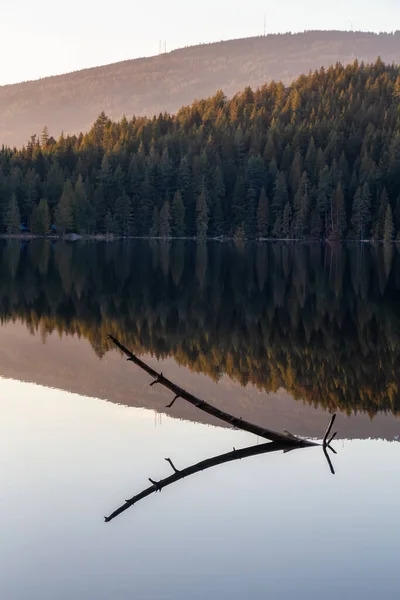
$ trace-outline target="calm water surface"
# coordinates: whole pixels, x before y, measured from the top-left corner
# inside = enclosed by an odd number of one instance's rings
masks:
[[[400,547],[398,508],[400,481],[399,409],[400,263],[397,249],[370,248],[336,249],[314,246],[249,246],[241,250],[218,244],[202,248],[179,244],[53,244],[38,241],[24,245],[14,241],[0,246],[0,377],[0,505],[2,541],[0,545],[0,597],[6,600],[93,599],[314,598],[398,598],[400,583],[397,565]],[[194,475],[144,499],[108,524],[103,517],[149,485],[148,477],[158,480],[172,474],[167,457],[180,469],[207,458],[263,442],[253,436],[221,426],[179,400],[169,412],[164,407],[172,399],[166,389],[148,386],[149,378],[115,352],[105,338],[109,330],[184,387],[239,416],[278,430],[321,439],[332,411],[337,412],[338,441],[334,442],[333,477],[321,448],[264,454],[214,467]]]

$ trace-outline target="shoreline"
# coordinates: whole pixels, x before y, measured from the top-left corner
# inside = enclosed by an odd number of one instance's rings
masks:
[[[304,244],[308,245],[313,244],[341,245],[352,244],[362,245],[366,244],[373,245],[400,245],[400,240],[393,239],[389,244],[382,240],[356,240],[348,239],[335,241],[327,239],[323,240],[292,238],[259,238],[239,240],[235,240],[234,237],[223,236],[217,237],[208,237],[199,242],[195,236],[176,237],[172,236],[167,238],[156,236],[122,236],[111,234],[91,234],[87,235],[69,234],[63,236],[54,234],[48,235],[22,234],[0,234],[0,240],[11,240],[11,239],[28,241],[40,239],[54,241],[75,242],[86,241],[117,242],[133,240],[156,241],[168,243],[174,241],[183,241],[201,243],[206,242],[233,243],[240,246],[250,243],[271,243]]]

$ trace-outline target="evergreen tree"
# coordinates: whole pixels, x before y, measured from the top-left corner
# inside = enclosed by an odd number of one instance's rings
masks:
[[[307,172],[304,172],[298,187],[298,190],[294,199],[293,233],[295,238],[300,239],[304,238],[307,231],[308,223],[308,217],[310,201],[309,198],[309,184]]]
[[[64,185],[61,197],[55,211],[55,222],[57,230],[64,234],[73,228],[73,212],[75,199],[73,187],[70,179],[67,179]]]
[[[250,239],[254,239],[256,236],[257,225],[256,220],[256,192],[253,187],[249,187],[246,194],[245,211],[245,222],[246,236]]]
[[[292,212],[292,210],[289,202],[287,202],[283,213],[282,228],[282,237],[285,239],[290,239],[291,237]]]
[[[333,241],[338,241],[343,239],[346,228],[346,212],[343,192],[341,183],[339,182],[336,189],[331,201],[331,220],[332,226],[330,238]]]
[[[274,224],[273,229],[273,235],[278,238],[281,236],[282,224],[282,220],[284,208],[289,198],[288,193],[285,176],[284,172],[278,172],[274,188],[274,192],[272,204],[272,216]]]
[[[177,191],[174,196],[172,207],[172,232],[175,237],[181,237],[185,236],[185,208],[182,197],[180,191]]]
[[[213,236],[220,236],[224,234],[225,230],[225,218],[227,218],[228,208],[226,204],[226,190],[222,170],[218,164],[214,173],[214,177],[212,193],[212,202],[211,225],[211,232]]]
[[[205,241],[207,237],[209,219],[207,201],[204,191],[203,189],[197,199],[196,207],[197,221],[197,241],[201,242]]]
[[[260,194],[259,199],[257,213],[257,232],[259,238],[263,238],[268,237],[269,225],[269,200],[266,194],[265,187],[263,187]]]
[[[105,217],[105,231],[107,235],[113,235],[117,233],[118,227],[115,217],[111,212],[112,211],[108,210]]]
[[[388,204],[386,211],[385,221],[384,228],[384,235],[383,239],[385,244],[388,244],[392,242],[394,234],[393,218],[391,206]]]
[[[155,205],[153,209],[152,220],[152,224],[149,235],[152,237],[157,237],[159,236],[160,224],[160,218],[158,210],[156,206]]]
[[[52,210],[57,204],[61,196],[63,190],[64,180],[64,175],[57,161],[54,161],[51,165],[48,171],[46,180],[45,191],[45,196],[48,200],[49,206]]]
[[[385,224],[386,213],[389,202],[389,200],[386,189],[385,187],[380,195],[377,213],[376,215],[372,233],[374,240],[379,241],[383,240],[384,236]],[[353,209],[353,219],[354,217],[354,207]]]
[[[239,225],[240,226],[244,223],[245,217],[245,209],[246,191],[244,179],[242,175],[238,175],[235,186],[233,195],[232,204],[232,208],[231,212],[232,216],[232,227],[234,231]]]
[[[21,221],[19,208],[17,199],[15,194],[12,194],[9,201],[7,206],[4,221],[7,234],[15,234],[20,232],[20,223]]]
[[[45,125],[42,130],[40,141],[40,144],[43,149],[46,149],[49,141],[49,131],[47,126]]]
[[[317,190],[317,201],[316,199],[317,210],[323,224],[323,231],[325,236],[329,234],[331,222],[330,221],[331,217],[330,208],[332,194],[331,179],[328,166],[324,166],[319,175]]]
[[[123,236],[128,236],[132,235],[133,227],[133,218],[131,202],[129,197],[125,191],[123,191],[122,195],[117,198],[115,205],[116,218],[118,233]]]
[[[316,163],[317,155],[317,151],[314,139],[312,136],[309,144],[305,158],[304,165],[310,179],[313,183],[317,165]]]
[[[50,212],[47,200],[45,199],[41,199],[38,205],[33,207],[31,216],[30,221],[30,229],[33,234],[38,235],[48,235],[51,230],[51,223]]]
[[[79,175],[75,186],[73,208],[73,220],[76,231],[80,234],[91,232],[91,207],[88,199],[85,185],[81,174]]]
[[[166,199],[160,211],[159,230],[159,235],[165,239],[171,237],[170,212],[169,203]]]

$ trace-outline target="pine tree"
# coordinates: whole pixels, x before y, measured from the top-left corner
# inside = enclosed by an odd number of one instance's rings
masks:
[[[393,240],[394,232],[393,217],[392,210],[390,204],[388,204],[386,211],[385,221],[384,228],[384,235],[383,239],[385,244],[390,244]]]
[[[197,241],[201,242],[205,241],[207,237],[209,219],[207,201],[204,191],[203,189],[197,199],[196,207],[197,223]]]
[[[30,221],[30,229],[33,234],[38,235],[48,235],[51,230],[51,223],[50,212],[47,200],[45,199],[41,199],[38,205],[33,207],[31,216]]]
[[[292,194],[295,195],[300,184],[302,176],[303,170],[303,162],[301,154],[298,150],[295,154],[292,165],[290,171],[289,181]]]
[[[87,195],[85,184],[81,175],[79,175],[76,183],[74,192],[73,215],[74,226],[77,232],[81,234],[90,232],[91,208]]]
[[[129,197],[125,191],[123,191],[122,195],[118,197],[115,204],[115,208],[116,218],[118,229],[118,233],[123,236],[129,236],[132,234],[133,226],[133,222],[132,209],[131,202]]]
[[[107,235],[113,235],[117,233],[118,227],[115,217],[111,212],[109,209],[106,214],[104,222],[105,224],[105,231]]]
[[[185,236],[185,208],[182,197],[180,191],[177,191],[174,196],[172,207],[172,232],[175,237],[181,237]]]
[[[308,221],[308,217],[310,201],[309,196],[309,186],[308,175],[304,171],[296,194],[294,200],[293,230],[294,237],[298,239],[304,238],[309,224]]]
[[[63,234],[72,229],[73,227],[73,214],[75,198],[71,180],[68,178],[64,185],[62,195],[55,211],[55,222],[57,229]]]
[[[373,238],[375,241],[379,241],[383,240],[384,236],[385,222],[387,208],[389,203],[389,199],[385,187],[380,195],[377,213],[375,217],[372,233]]]
[[[287,202],[283,213],[282,226],[282,237],[285,239],[289,239],[291,238],[292,216],[292,210],[289,202]]]
[[[7,234],[15,234],[20,232],[20,213],[17,199],[15,194],[12,194],[7,206],[4,221]]]
[[[171,237],[171,230],[170,219],[171,221],[169,204],[168,200],[165,200],[160,212],[159,231],[160,236],[165,239]]]
[[[351,222],[354,235],[355,239],[360,240],[362,239],[362,234],[363,230],[361,213],[362,197],[361,189],[362,188],[358,187],[353,201],[352,210],[352,215]]]
[[[45,125],[42,130],[40,141],[40,146],[41,144],[42,149],[46,149],[49,141],[49,131],[47,126]]]
[[[245,209],[246,191],[244,179],[242,175],[238,175],[235,186],[233,194],[232,205],[232,229],[235,230],[239,226],[243,225],[245,218]]]
[[[281,237],[282,220],[284,208],[288,200],[288,193],[284,171],[283,173],[282,171],[278,173],[275,183],[272,204],[273,232],[274,237]]]
[[[326,165],[320,172],[319,175],[317,190],[317,201],[316,199],[317,210],[323,224],[323,233],[325,237],[330,233],[330,220],[331,216],[330,211],[330,205],[332,193],[331,180],[329,169]]]
[[[212,193],[212,202],[211,225],[211,232],[213,236],[220,236],[224,234],[225,230],[225,218],[227,217],[225,204],[226,198],[226,190],[222,170],[218,164],[214,173],[214,177]]]
[[[156,206],[155,205],[153,209],[152,220],[152,225],[149,233],[150,237],[158,237],[159,235],[160,223],[160,218],[158,210]]]
[[[46,180],[44,196],[48,199],[49,206],[52,210],[58,203],[62,193],[64,182],[64,176],[59,164],[56,160],[50,167],[48,171]]]
[[[339,182],[336,189],[331,201],[331,219],[332,227],[330,237],[331,241],[339,241],[343,239],[347,224],[346,221],[346,212],[343,192],[341,183]]]
[[[269,200],[266,194],[265,187],[263,187],[260,194],[259,199],[257,213],[257,232],[259,238],[263,238],[268,237],[269,225]]]
[[[256,220],[256,192],[253,187],[249,187],[246,194],[245,215],[245,222],[246,236],[250,239],[254,239],[256,236],[257,225]]]
[[[310,180],[314,183],[314,178],[316,170],[316,164],[317,152],[315,142],[312,136],[307,150],[305,158],[304,167],[308,174]]]

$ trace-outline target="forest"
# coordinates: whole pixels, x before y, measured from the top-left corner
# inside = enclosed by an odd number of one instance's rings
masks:
[[[71,135],[88,130],[102,110],[114,120],[120,120],[125,113],[129,119],[132,115],[151,117],[164,111],[176,113],[182,105],[191,104],[194,99],[207,98],[221,88],[229,98],[247,86],[256,88],[271,80],[281,81],[288,86],[300,74],[339,63],[348,64],[356,58],[367,63],[374,62],[379,55],[386,64],[400,63],[400,32],[375,34],[371,32],[351,31],[306,31],[301,33],[274,34],[187,47],[148,58],[142,58],[11,85],[0,86],[0,144],[21,146],[32,133],[39,134],[45,123],[56,138],[63,131]]]
[[[274,81],[255,90],[248,88],[228,100],[220,90],[212,97],[181,108],[176,115],[161,114],[153,118],[136,117],[113,122],[102,112],[88,133],[54,139],[45,127],[39,139],[34,134],[22,150],[3,147],[0,153],[0,231],[13,235],[26,228],[38,235],[75,233],[148,237],[195,237],[199,240],[223,236],[242,241],[247,239],[350,240],[370,240],[390,242],[400,234],[400,68],[387,65],[379,60],[368,66],[357,61],[346,67],[340,64],[301,76],[289,87]]]
[[[78,335],[88,340],[100,358],[114,347],[107,337],[110,332],[139,355],[151,354],[159,358],[173,357],[177,362],[217,380],[224,374],[243,385],[253,384],[261,390],[273,393],[283,387],[298,400],[329,409],[348,412],[365,411],[372,416],[381,410],[400,414],[400,314],[400,251],[396,245],[355,245],[347,249],[341,245],[249,243],[242,247],[214,242],[207,244],[129,240],[119,243],[91,242],[67,243],[38,239],[21,243],[18,239],[0,243],[0,317],[2,322],[21,321],[33,333],[41,335],[45,344],[47,334]]]

